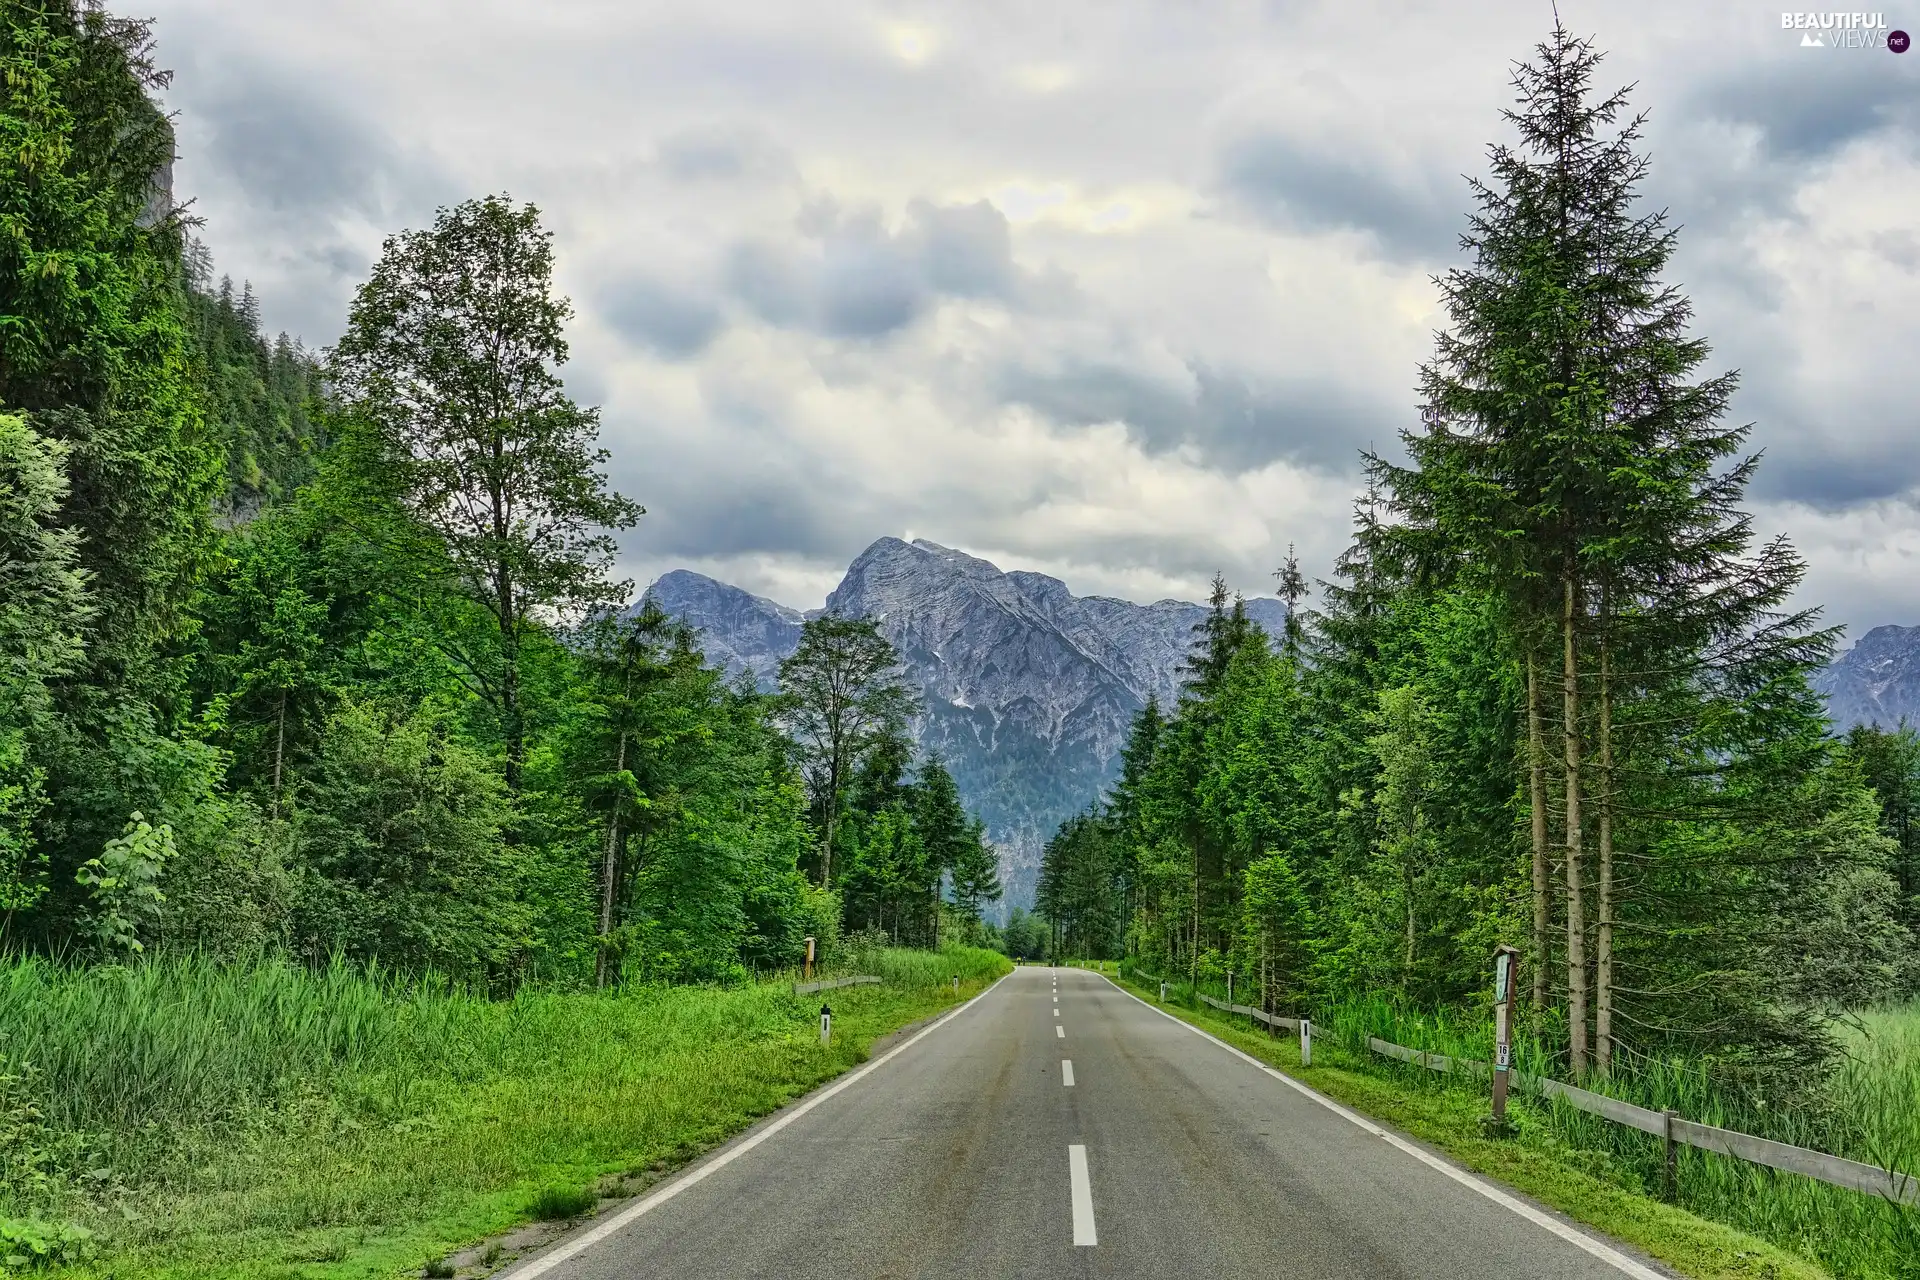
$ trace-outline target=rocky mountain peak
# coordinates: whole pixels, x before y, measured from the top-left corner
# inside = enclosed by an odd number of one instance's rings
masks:
[[[1814,688],[1827,698],[1829,717],[1840,731],[1857,724],[1875,724],[1891,729],[1904,722],[1920,724],[1920,628],[1885,625],[1869,630],[1854,646],[1814,679]]]
[[[928,540],[882,537],[860,552],[826,602],[827,612],[877,618],[923,698],[924,712],[914,727],[920,746],[945,758],[969,807],[982,816],[1001,851],[1009,904],[1030,902],[1042,844],[1063,819],[1085,808],[1111,782],[1133,717],[1152,695],[1169,705],[1178,698],[1181,670],[1206,607],[1172,599],[1144,606],[1107,597],[1078,597],[1058,578],[1030,571],[1003,572],[991,562]],[[648,590],[661,607],[701,629],[710,659],[773,688],[780,660],[794,651],[805,614],[695,573],[681,570],[665,575]],[[1247,602],[1255,620],[1277,635],[1286,610],[1276,599]]]

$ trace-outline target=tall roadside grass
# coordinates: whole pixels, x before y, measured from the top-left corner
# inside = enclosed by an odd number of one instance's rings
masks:
[[[498,1001],[445,984],[335,965],[316,970],[277,959],[225,965],[189,956],[163,956],[125,968],[87,969],[16,957],[0,961],[0,1218],[74,1221],[96,1229],[109,1248],[101,1267],[120,1277],[255,1275],[283,1264],[315,1277],[419,1266],[445,1248],[525,1219],[536,1192],[667,1168],[860,1059],[870,1039],[951,1004],[955,974],[966,997],[1009,967],[996,953],[956,949],[938,953],[880,952],[861,958],[886,984],[837,991],[835,1044],[818,1044],[816,1000],[794,996],[785,981],[719,987],[643,987],[602,994],[529,990]]]
[[[1657,1110],[1672,1109],[1686,1118],[1854,1159],[1920,1177],[1920,1004],[1859,1014],[1841,1025],[1844,1055],[1830,1072],[1769,1096],[1754,1090],[1728,1091],[1701,1062],[1646,1060],[1587,1087]],[[1692,1211],[1750,1232],[1821,1263],[1837,1276],[1867,1280],[1913,1280],[1920,1275],[1920,1210],[1710,1153],[1680,1148],[1675,1200]],[[1366,1051],[1368,1036],[1451,1057],[1487,1063],[1492,1057],[1491,1019],[1472,1010],[1435,1013],[1404,1009],[1383,998],[1361,998],[1315,1009],[1315,1062],[1392,1079],[1403,1088],[1485,1094],[1485,1081],[1466,1075],[1444,1075]],[[1656,1139],[1553,1101],[1519,1096],[1512,1111],[1518,1139],[1578,1169],[1650,1196],[1662,1193],[1665,1149]],[[1561,1077],[1564,1063],[1552,1042],[1522,1037],[1514,1046],[1516,1069],[1531,1074]],[[1168,1001],[1199,1008],[1198,994],[1225,997],[1222,983],[1191,984],[1169,974]]]

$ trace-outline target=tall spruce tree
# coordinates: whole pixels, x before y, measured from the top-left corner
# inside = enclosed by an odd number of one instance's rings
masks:
[[[1569,1064],[1576,1078],[1608,1067],[1616,1046],[1617,841],[1627,776],[1620,773],[1622,708],[1653,683],[1665,687],[1668,743],[1689,754],[1673,735],[1675,696],[1718,705],[1766,691],[1782,695],[1828,642],[1806,614],[1777,613],[1802,570],[1789,548],[1776,540],[1749,558],[1750,522],[1737,508],[1755,460],[1737,458],[1746,429],[1721,425],[1734,374],[1697,378],[1708,348],[1686,333],[1691,304],[1660,279],[1676,242],[1663,212],[1635,209],[1647,161],[1636,152],[1641,119],[1622,121],[1627,92],[1596,96],[1591,85],[1601,54],[1559,26],[1514,77],[1519,109],[1506,112],[1521,145],[1491,149],[1492,182],[1473,185],[1478,208],[1463,243],[1475,260],[1439,281],[1452,323],[1423,372],[1424,423],[1403,435],[1411,466],[1374,463],[1419,549],[1441,548],[1485,574],[1502,601],[1525,674],[1536,974],[1546,967],[1548,814],[1558,809]],[[1546,781],[1547,672],[1558,667],[1559,789],[1553,796]],[[1703,753],[1691,748],[1694,777]]]

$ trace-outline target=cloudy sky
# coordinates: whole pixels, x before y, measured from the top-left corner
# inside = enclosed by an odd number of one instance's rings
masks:
[[[561,285],[576,302],[570,388],[600,406],[616,484],[651,510],[623,542],[624,571],[643,583],[670,567],[690,566],[800,607],[817,606],[853,554],[883,534],[919,536],[1064,578],[1077,593],[1199,598],[1216,568],[1248,593],[1263,591],[1289,543],[1321,574],[1345,539],[1359,448],[1390,445],[1413,413],[1415,371],[1441,321],[1431,276],[1454,261],[1468,193],[1509,98],[1508,72],[1552,23],[1549,3],[1244,3],[1219,0],[904,4],[649,0],[315,0],[149,0],[180,123],[179,193],[194,199],[219,268],[253,282],[269,326],[327,346],[385,233],[430,222],[435,206],[497,190],[539,203],[559,245]],[[1636,84],[1654,167],[1647,195],[1685,226],[1674,275],[1692,294],[1717,367],[1744,371],[1735,409],[1768,456],[1753,496],[1762,529],[1790,533],[1814,566],[1806,595],[1851,627],[1920,622],[1920,439],[1914,410],[1920,333],[1920,51],[1801,46],[1775,7],[1561,0],[1569,25],[1611,52],[1602,79]],[[1920,34],[1920,4],[1886,18]]]

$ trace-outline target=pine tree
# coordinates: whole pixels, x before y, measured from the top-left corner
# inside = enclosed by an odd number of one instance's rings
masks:
[[[1291,543],[1286,560],[1274,576],[1279,579],[1278,595],[1286,603],[1287,611],[1284,626],[1284,652],[1291,661],[1299,662],[1304,631],[1300,613],[1300,603],[1307,595],[1307,585]]]
[[[1674,726],[1675,698],[1714,701],[1716,683],[1793,678],[1824,646],[1807,614],[1775,615],[1800,570],[1790,551],[1778,541],[1747,560],[1751,524],[1736,506],[1755,463],[1735,457],[1746,432],[1719,424],[1734,376],[1694,378],[1708,349],[1685,332],[1691,306],[1659,277],[1675,246],[1664,214],[1634,211],[1647,161],[1635,152],[1641,120],[1621,122],[1626,91],[1598,98],[1590,90],[1600,54],[1560,26],[1514,77],[1520,108],[1506,113],[1522,145],[1492,149],[1493,183],[1474,185],[1479,209],[1463,242],[1476,259],[1441,281],[1452,324],[1422,376],[1426,403],[1423,427],[1404,436],[1412,467],[1374,466],[1390,485],[1416,555],[1437,546],[1486,575],[1505,609],[1527,678],[1528,789],[1532,819],[1535,969],[1546,957],[1547,672],[1558,667],[1561,849],[1570,1070],[1608,1069],[1615,1046],[1616,926],[1621,904],[1616,854],[1623,808],[1622,709],[1663,683],[1669,694],[1662,722]]]

